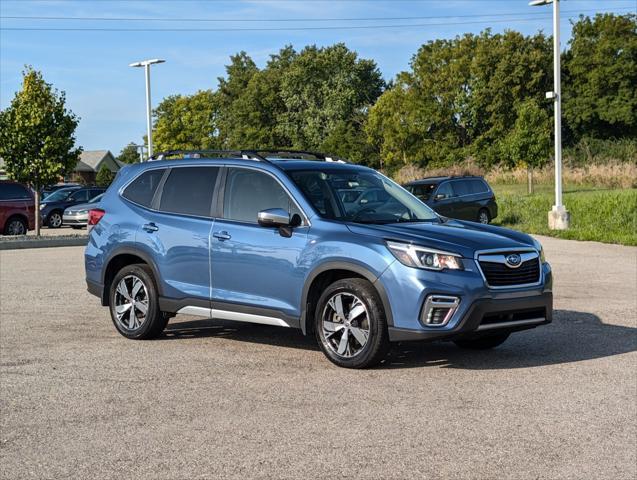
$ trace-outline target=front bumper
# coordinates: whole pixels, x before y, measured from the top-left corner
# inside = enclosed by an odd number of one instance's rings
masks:
[[[66,225],[74,225],[87,226],[88,220],[88,216],[86,215],[65,215],[67,214],[63,215],[63,224]]]
[[[552,322],[553,300],[551,292],[545,292],[538,296],[507,299],[480,299],[473,302],[466,312],[452,329],[438,330],[433,329],[421,330],[389,327],[389,336],[391,341],[434,340],[475,336],[477,334],[492,333],[505,331],[510,332],[532,328]]]

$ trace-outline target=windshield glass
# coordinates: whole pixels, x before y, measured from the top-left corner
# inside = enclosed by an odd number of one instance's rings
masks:
[[[436,188],[438,184],[417,184],[413,185],[410,185],[405,188],[420,199],[426,201],[430,199],[431,195]]]
[[[374,223],[381,224],[403,222],[438,221],[437,215],[428,207],[401,187],[376,171],[353,169],[349,171],[340,169],[332,171],[297,171],[289,172],[290,177],[322,216],[330,219],[360,223]]]
[[[75,191],[75,189],[61,189],[52,193],[43,199],[43,201],[48,202],[50,202],[63,201],[67,199],[69,195]]]

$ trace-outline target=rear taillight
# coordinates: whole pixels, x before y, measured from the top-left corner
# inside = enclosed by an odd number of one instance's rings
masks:
[[[88,224],[89,226],[93,226],[97,224],[99,222],[106,212],[102,209],[93,209],[89,210],[88,220]]]

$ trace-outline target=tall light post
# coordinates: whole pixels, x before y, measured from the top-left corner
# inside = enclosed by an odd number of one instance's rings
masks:
[[[150,78],[150,65],[155,64],[163,63],[166,61],[162,59],[149,59],[151,60],[146,60],[129,64],[130,67],[144,67],[145,71],[146,91],[147,122],[147,143],[148,159],[152,156],[153,152],[152,145],[152,132],[151,101]]]
[[[555,230],[564,230],[569,228],[570,215],[563,204],[562,197],[562,156],[561,123],[561,59],[560,36],[560,19],[559,6],[560,0],[534,0],[529,3],[530,6],[543,6],[553,4],[554,75],[554,91],[546,93],[546,97],[554,101],[555,156],[555,203],[548,215],[549,228]]]

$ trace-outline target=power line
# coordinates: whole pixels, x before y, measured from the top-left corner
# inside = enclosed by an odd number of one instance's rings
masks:
[[[546,15],[542,17],[528,18],[517,18],[486,20],[465,22],[456,22],[413,24],[362,25],[325,26],[313,27],[274,27],[238,28],[123,28],[115,28],[88,27],[84,28],[62,27],[0,27],[1,31],[52,31],[111,32],[244,32],[267,31],[306,31],[329,30],[348,30],[390,28],[417,28],[439,26],[481,24],[487,23],[520,22],[534,21],[538,19],[551,19],[553,16]],[[565,17],[561,20],[570,20]]]
[[[260,18],[256,19],[234,18],[155,18],[129,17],[77,17],[55,16],[22,16],[0,15],[0,20],[43,20],[48,21],[52,20],[61,21],[105,21],[109,22],[116,21],[128,22],[130,21],[159,22],[209,22],[213,23],[240,22],[296,22],[361,21],[394,21],[440,19],[461,18],[504,17],[520,15],[520,12],[513,12],[509,13],[482,14],[460,15],[422,16],[387,17],[354,17],[332,18],[272,18],[268,19]],[[591,9],[589,10],[566,10],[561,12],[565,14],[574,14],[595,12],[599,9]],[[525,12],[525,15],[539,16],[546,15],[544,12]],[[619,11],[632,10],[631,8],[617,8],[612,11]]]

